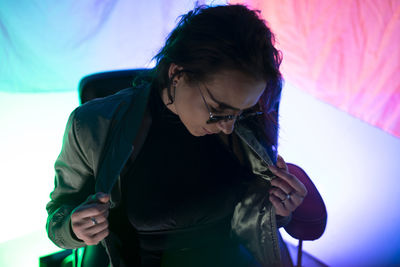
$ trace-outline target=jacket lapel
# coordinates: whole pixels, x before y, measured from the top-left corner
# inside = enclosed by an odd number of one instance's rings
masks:
[[[247,190],[240,202],[236,205],[231,223],[232,230],[241,242],[263,266],[280,266],[281,257],[278,245],[278,234],[276,224],[275,210],[269,200],[269,196],[268,191],[270,187],[270,182],[274,176],[267,167],[273,163],[266,150],[259,140],[255,136],[253,131],[238,123],[235,128],[235,132],[239,137],[243,144],[244,153],[256,178],[249,182]]]
[[[118,179],[123,167],[134,149],[132,144],[136,137],[143,119],[150,91],[150,86],[142,86],[135,89],[130,101],[127,101],[115,115],[114,121],[112,127],[102,154],[102,159],[99,168],[98,175],[96,179],[96,192],[101,192],[110,193]]]

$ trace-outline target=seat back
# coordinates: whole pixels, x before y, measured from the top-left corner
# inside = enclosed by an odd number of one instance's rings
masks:
[[[88,75],[80,80],[78,88],[79,92],[79,96],[81,104],[93,99],[103,97],[114,94],[121,90],[132,86],[134,80],[138,77],[147,81],[151,81],[151,69],[133,69],[131,70],[121,70],[104,72]]]
[[[290,173],[294,175],[304,184],[307,189],[308,193],[303,202],[292,214],[292,220],[288,225],[284,227],[287,233],[293,237],[300,240],[314,240],[321,237],[325,230],[327,222],[327,211],[322,198],[314,184],[304,170],[295,164],[288,163],[288,169]]]

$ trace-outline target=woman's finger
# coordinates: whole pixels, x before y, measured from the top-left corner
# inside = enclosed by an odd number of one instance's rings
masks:
[[[290,197],[286,199],[281,201],[281,205],[287,210],[291,212],[293,212],[297,207],[298,206],[294,204],[291,197]]]
[[[304,199],[305,198],[301,196],[297,193],[294,193],[290,194],[290,196],[291,200],[296,207],[296,209],[299,205],[300,206]]]
[[[283,200],[285,198],[290,198],[291,202],[293,203],[295,207],[294,206],[293,210],[299,206],[302,203],[307,192],[301,192],[303,191],[298,192],[285,181],[284,180],[279,178],[276,178],[271,181],[271,185],[274,187],[270,190],[270,193],[272,193],[276,196]]]
[[[285,169],[284,170],[288,171],[288,167],[286,163],[283,158],[279,155],[277,157],[277,161],[276,166],[281,169]]]
[[[293,193],[295,190],[294,188],[289,185],[286,181],[278,177],[279,178],[272,179],[271,184],[273,186],[282,190],[285,194],[285,195]]]
[[[307,193],[307,191],[304,185],[297,178],[297,177],[289,173],[285,170],[279,169],[277,167],[273,166],[269,166],[269,168],[273,174],[282,179],[289,185],[297,192],[302,196],[303,196],[304,198]],[[274,179],[271,181],[278,180],[275,182],[281,184],[280,180]]]
[[[279,199],[284,200],[288,197],[288,194],[281,189],[276,187],[270,189],[269,193],[274,195],[279,198]]]
[[[102,214],[101,215],[90,217],[85,218],[85,224],[87,227],[88,228],[92,227],[93,225],[100,224],[106,221],[107,221],[108,216],[108,212]]]
[[[103,213],[99,215],[94,217],[91,217],[92,224],[94,223],[94,221],[98,223],[103,223],[101,222],[107,221],[109,213],[108,209],[107,211],[106,211]],[[92,218],[94,218],[94,220],[92,220]]]
[[[110,195],[102,192],[99,192],[95,194],[89,196],[85,202],[87,203],[85,204],[96,203],[108,203],[108,202],[110,199]]]
[[[85,230],[85,234],[88,236],[92,236],[102,231],[107,228],[108,228],[109,224],[107,220],[100,223],[94,224],[93,226],[93,224],[88,228]]]
[[[105,229],[93,235],[84,242],[88,245],[96,245],[102,240],[109,235],[109,231],[108,228]]]
[[[78,219],[97,216],[105,212],[109,209],[109,204],[105,204],[93,203],[92,204],[88,204],[80,206],[76,209],[75,210],[72,215],[76,217]]]
[[[77,237],[85,241],[90,241],[91,238],[100,232],[101,232],[108,228],[109,224],[108,225],[108,221],[102,221],[104,222],[100,223],[94,225],[92,224],[89,226],[82,227],[78,229],[78,232]]]
[[[270,195],[269,199],[275,208],[276,214],[282,216],[289,216],[291,212],[292,211],[288,210],[286,206],[282,203],[281,199],[280,199],[274,195]]]

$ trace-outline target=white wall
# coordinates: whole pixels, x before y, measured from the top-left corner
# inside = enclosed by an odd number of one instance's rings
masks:
[[[320,240],[305,242],[304,249],[331,266],[391,266],[400,265],[400,233],[398,229],[400,222],[400,140],[377,128],[371,126],[291,86],[288,82],[284,89],[281,105],[281,119],[280,152],[286,161],[296,163],[305,169],[319,190],[325,202],[328,212],[328,222],[326,231]]]

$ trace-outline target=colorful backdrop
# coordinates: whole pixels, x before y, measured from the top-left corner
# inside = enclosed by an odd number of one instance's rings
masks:
[[[278,46],[284,54],[282,70],[286,78],[302,89],[318,98],[331,104],[346,112],[382,129],[400,138],[400,0],[386,0],[382,1],[372,0],[278,0],[274,1],[248,0],[246,1],[229,1],[233,3],[245,3],[251,7],[259,9],[277,36]]]

